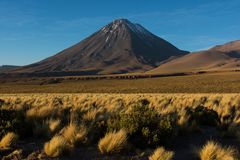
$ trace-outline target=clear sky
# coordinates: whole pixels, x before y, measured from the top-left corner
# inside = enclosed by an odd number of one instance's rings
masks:
[[[58,52],[80,41],[99,29],[106,24],[117,18],[126,18],[133,22],[139,23],[155,34],[167,40],[176,46],[181,49],[192,51],[206,49],[214,45],[219,44],[238,39],[240,39],[240,0],[117,0],[47,0],[0,0],[0,65],[6,64],[13,65],[26,65],[41,60]]]

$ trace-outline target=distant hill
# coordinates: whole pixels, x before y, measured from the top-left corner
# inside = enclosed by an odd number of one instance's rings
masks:
[[[240,40],[236,40],[238,41],[233,41],[225,44],[216,46],[208,50],[191,53],[181,57],[165,63],[154,69],[147,72],[148,73],[154,74],[167,73],[186,72],[205,71],[217,71],[232,70],[236,70],[240,69]]]
[[[8,72],[15,69],[19,68],[20,66],[7,65],[4,65],[0,66],[0,73]]]
[[[139,24],[135,24],[125,19],[119,19],[112,22],[79,43],[69,48],[68,48],[53,56],[36,63],[26,66],[21,67],[15,70],[14,73],[20,73],[49,74],[49,75],[58,73],[67,75],[76,74],[108,74],[121,73],[142,72],[153,69],[163,62],[176,57],[182,56],[188,53],[177,48],[165,40],[158,37],[150,32]]]

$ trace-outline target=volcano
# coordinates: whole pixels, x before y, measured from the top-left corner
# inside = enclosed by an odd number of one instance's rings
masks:
[[[177,48],[165,40],[158,37],[150,32],[139,24],[135,24],[126,19],[119,19],[112,22],[79,43],[58,53],[53,56],[36,63],[21,67],[13,71],[16,73],[65,73],[85,74],[113,74],[120,73],[143,72],[149,70],[170,59],[184,55],[188,53]]]

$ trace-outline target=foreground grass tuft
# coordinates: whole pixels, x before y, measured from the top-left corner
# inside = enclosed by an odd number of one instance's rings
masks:
[[[234,149],[230,147],[223,147],[219,144],[213,141],[208,141],[206,145],[200,150],[199,155],[200,159],[203,160],[238,160],[237,153],[238,152]]]
[[[59,119],[53,120],[55,119],[50,119],[48,122],[50,131],[52,132],[50,133],[54,133],[60,128],[61,124],[61,120]]]
[[[127,142],[127,132],[123,129],[119,130],[121,131],[115,132],[110,132],[105,135],[105,137],[104,137],[99,141],[98,146],[99,149],[101,153],[114,153],[119,152],[123,149]]]
[[[63,129],[62,132],[63,137],[65,138],[69,145],[74,146],[78,145],[79,143],[84,141],[86,139],[87,129],[83,126],[80,127],[78,126],[74,123],[71,123]]]
[[[16,145],[16,143],[18,139],[18,135],[14,134],[16,133],[10,132],[8,133],[4,136],[0,142],[0,148],[11,148],[15,143]]]
[[[174,155],[174,152],[170,151],[166,151],[163,147],[158,147],[160,148],[157,148],[149,158],[149,160],[172,160]]]
[[[68,147],[67,142],[63,136],[54,136],[49,142],[45,143],[44,148],[45,153],[50,157],[58,157],[64,154],[68,149]]]

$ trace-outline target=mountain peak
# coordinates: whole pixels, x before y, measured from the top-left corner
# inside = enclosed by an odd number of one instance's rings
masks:
[[[129,27],[129,26],[133,26],[134,24],[127,19],[117,19],[113,21],[103,28],[109,27],[107,28],[113,28],[111,29],[115,30],[119,28],[122,29],[126,28],[125,29]]]
[[[131,23],[128,19],[120,18],[122,19],[117,19],[113,20],[113,22],[112,23],[116,24],[127,23]]]
[[[77,74],[108,74],[117,73],[142,72],[151,69],[161,62],[173,56],[180,56],[186,54],[187,52],[180,50],[168,42],[156,36],[140,25],[133,23],[126,19],[116,19],[81,42],[53,56],[34,64],[22,67],[15,71],[21,73],[62,73],[68,73],[69,74],[73,72]]]
[[[153,35],[146,29],[141,25],[136,23],[133,23],[127,19],[116,19],[101,29],[102,32],[104,32],[104,34],[115,34],[126,36],[129,32],[137,34],[142,37],[144,36],[144,37],[148,36],[148,37]]]

